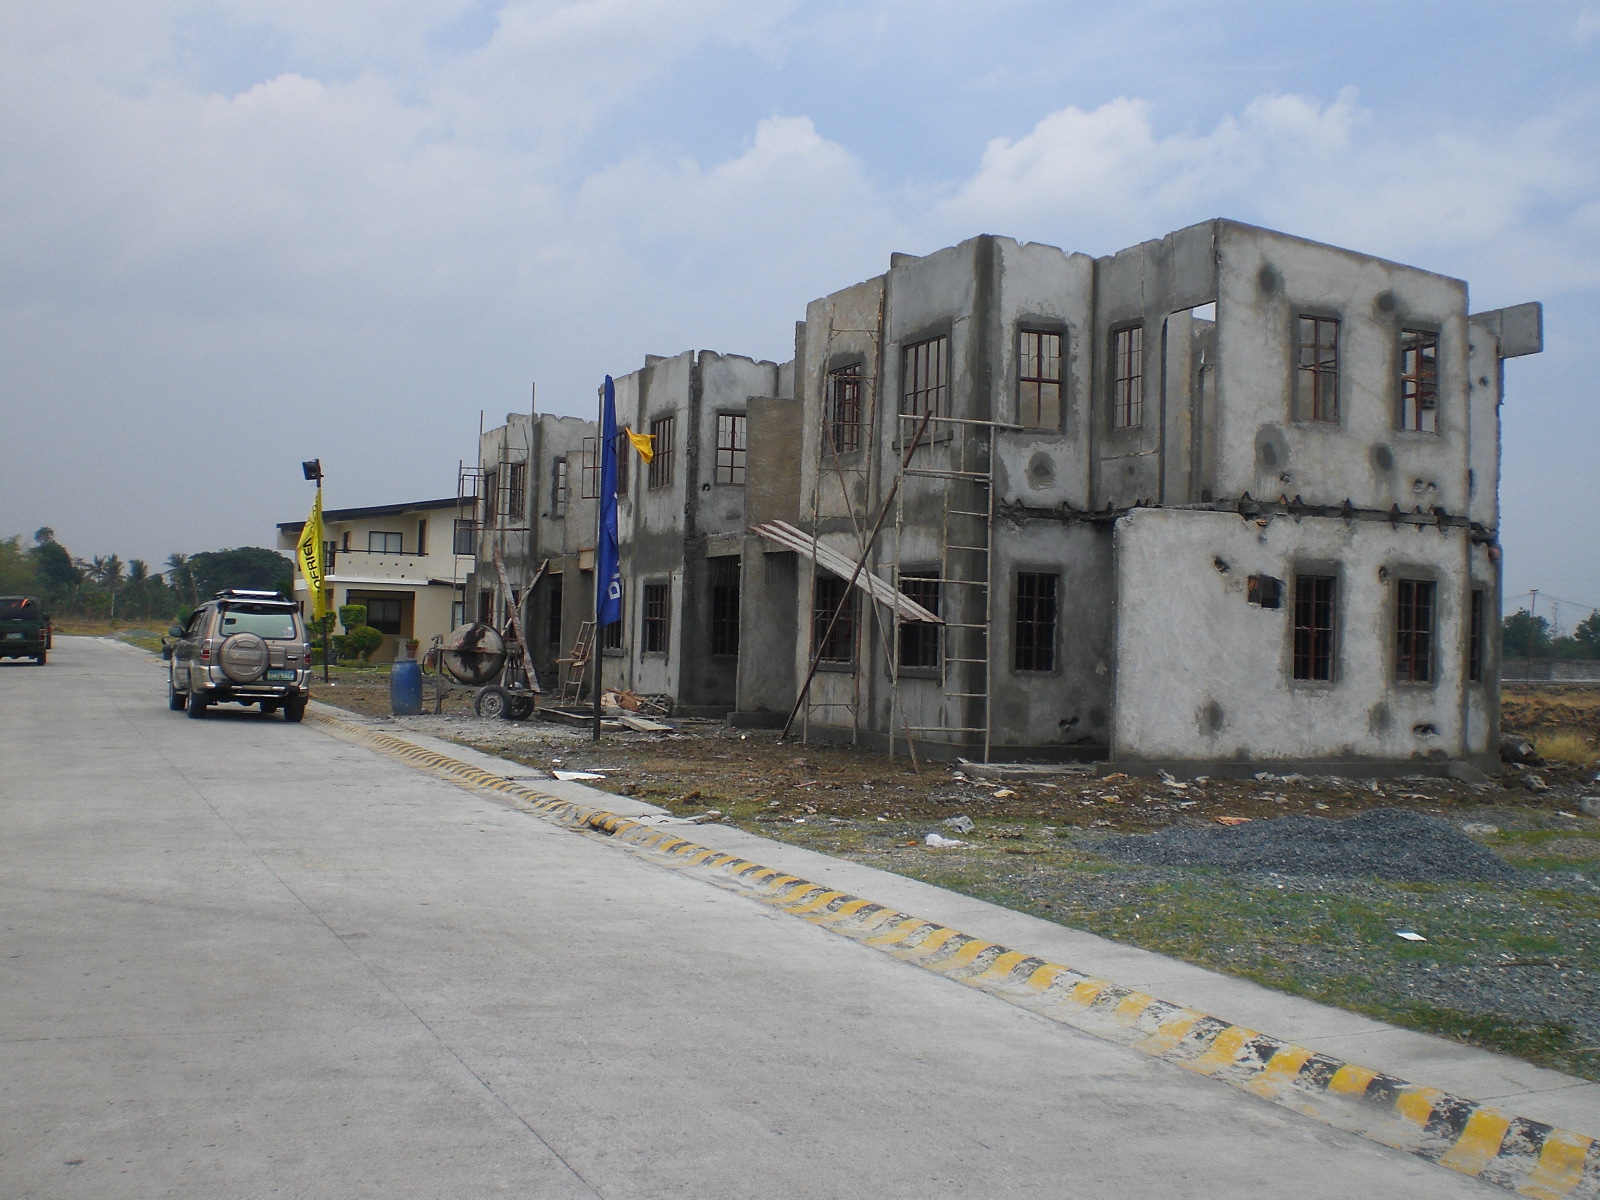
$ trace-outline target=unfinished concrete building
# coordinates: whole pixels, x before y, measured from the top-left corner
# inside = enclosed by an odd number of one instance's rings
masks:
[[[740,576],[745,544],[746,440],[752,402],[767,411],[789,405],[792,375],[789,366],[701,350],[668,357],[648,356],[644,367],[615,380],[618,425],[653,436],[655,453],[648,465],[619,437],[618,512],[624,594],[624,621],[601,632],[605,685],[673,697],[679,713],[721,716],[735,706],[741,630]],[[576,418],[508,413],[506,424],[481,435],[477,491],[484,497],[475,586],[481,620],[504,627],[511,607],[520,606],[536,668],[547,691],[558,691],[567,672],[563,663],[588,636],[594,601],[594,554],[600,472],[597,424]],[[497,550],[506,568],[506,584],[500,582],[492,561]],[[792,656],[792,632],[784,650]]]
[[[607,641],[606,679],[744,724],[792,724],[806,735],[942,756],[1110,759],[1137,769],[1386,771],[1492,759],[1498,738],[1498,415],[1505,359],[1541,349],[1537,304],[1470,316],[1461,280],[1219,219],[1101,258],[985,235],[923,257],[894,255],[887,273],[813,302],[796,329],[796,360],[784,365],[704,352],[657,359],[617,381],[618,423],[658,435],[659,459],[647,469],[628,455],[618,490],[626,618]],[[528,582],[548,557],[531,615],[568,647],[592,606],[593,487],[559,532],[531,514],[515,578]],[[562,453],[597,479],[594,425],[578,421],[555,452],[553,433],[530,436],[528,493],[572,487]],[[538,597],[576,569],[584,585],[552,606]]]
[[[1359,771],[1492,758],[1497,744],[1498,506],[1501,361],[1541,348],[1538,305],[1468,316],[1466,284],[1416,268],[1219,219],[1099,259],[986,235],[924,257],[896,256],[886,274],[812,303],[797,342],[796,392],[805,416],[791,522],[843,559],[856,560],[943,620],[915,621],[847,590],[836,569],[809,568],[794,661],[799,678],[817,664],[799,709],[808,730],[826,736],[982,757],[1095,756],[1148,769],[1217,770],[1219,763]]]

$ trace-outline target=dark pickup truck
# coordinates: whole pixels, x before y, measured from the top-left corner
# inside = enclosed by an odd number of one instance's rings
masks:
[[[44,612],[39,600],[33,597],[13,596],[0,596],[0,658],[33,658],[36,663],[43,665],[47,662],[47,652],[50,647],[52,633],[49,615]]]

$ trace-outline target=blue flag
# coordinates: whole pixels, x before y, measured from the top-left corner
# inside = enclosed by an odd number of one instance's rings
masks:
[[[620,564],[616,486],[617,478],[617,432],[613,378],[607,375],[604,383],[600,443],[600,521],[596,568],[599,591],[596,612],[596,623],[602,627],[622,620],[622,586],[620,576]]]

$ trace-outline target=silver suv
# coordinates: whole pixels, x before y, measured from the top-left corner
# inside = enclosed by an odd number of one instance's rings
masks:
[[[302,721],[310,692],[310,650],[298,606],[277,592],[232,589],[221,592],[194,612],[185,626],[173,625],[168,632],[173,641],[164,645],[164,656],[170,660],[169,708],[186,711],[191,718],[201,718],[212,703],[258,704],[263,714],[283,710],[286,721]]]

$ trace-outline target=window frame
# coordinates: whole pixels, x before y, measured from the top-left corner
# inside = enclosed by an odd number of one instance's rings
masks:
[[[636,453],[626,431],[616,434],[616,493],[619,498],[627,495],[629,490],[631,455]]]
[[[499,472],[497,468],[484,471],[482,475],[482,483],[483,487],[481,501],[484,528],[492,528],[497,525],[499,514],[498,494]]]
[[[454,518],[453,522],[452,535],[452,550],[454,555],[459,556],[471,557],[476,555],[479,524],[475,518]]]
[[[1320,565],[1306,565],[1294,569],[1290,606],[1290,677],[1297,684],[1333,684],[1339,681],[1339,641],[1340,589],[1338,573]],[[1326,595],[1307,594],[1308,584],[1312,591],[1324,591]]]
[[[1466,667],[1466,675],[1468,683],[1482,683],[1484,679],[1487,654],[1487,588],[1481,585],[1473,585],[1469,590]]]
[[[582,438],[580,449],[580,474],[579,499],[596,499],[600,498],[601,476],[601,465],[599,449],[600,437],[596,436]]]
[[[555,457],[552,462],[551,495],[550,517],[554,519],[562,519],[566,516],[569,504],[570,482],[569,461],[566,455]]]
[[[1065,377],[1067,338],[1064,329],[1021,325],[1017,332],[1017,366],[1016,423],[1025,429],[1058,430],[1063,427],[1065,412]],[[1046,375],[1044,365],[1051,360],[1043,353],[1045,339],[1054,339],[1054,376]],[[1054,420],[1045,420],[1044,390],[1054,386]],[[1029,384],[1034,387],[1032,420],[1029,417]],[[1036,364],[1033,375],[1028,373],[1029,363]],[[1030,349],[1030,339],[1037,339],[1037,347]]]
[[[1055,673],[1060,667],[1059,641],[1061,626],[1060,613],[1061,571],[1018,569],[1013,575],[1012,609],[1012,671],[1017,674],[1042,675]],[[1025,594],[1024,580],[1049,580],[1048,596]],[[1047,602],[1049,607],[1048,620],[1043,620],[1028,611],[1028,606]],[[1025,636],[1024,630],[1049,629],[1048,639],[1033,635]],[[1042,653],[1047,654],[1047,661],[1039,662],[1036,657]],[[1025,653],[1033,657],[1024,664]]]
[[[742,557],[738,555],[717,555],[707,557],[708,625],[708,652],[712,658],[736,658],[739,652],[740,640],[740,613]]]
[[[715,414],[715,448],[713,482],[719,485],[743,486],[745,482],[748,431],[747,414],[733,411],[720,411]]]
[[[1339,425],[1342,419],[1341,391],[1341,347],[1342,317],[1333,314],[1297,310],[1295,318],[1294,399],[1296,420],[1307,423]],[[1332,341],[1325,343],[1321,340],[1325,327],[1332,327]],[[1306,362],[1307,349],[1312,350],[1312,362]],[[1309,322],[1312,341],[1306,341]],[[1321,356],[1325,348],[1328,352],[1327,358]]]
[[[669,653],[670,644],[671,590],[670,581],[657,580],[644,583],[642,589],[640,655],[665,655]]]
[[[368,545],[366,549],[368,553],[391,555],[403,555],[403,533],[399,531],[383,530],[369,530],[367,534]],[[374,546],[374,539],[382,539],[382,545]]]
[[[1110,331],[1110,391],[1111,427],[1115,430],[1142,429],[1145,397],[1145,374],[1144,321],[1134,321],[1115,326]]]
[[[508,466],[508,489],[507,516],[514,521],[521,520],[527,509],[527,464],[523,462],[510,462]]]
[[[932,677],[937,677],[943,663],[942,629],[940,625],[924,622],[899,620],[896,644],[896,664],[898,672],[915,676],[923,672]],[[940,567],[930,566],[921,568],[908,568],[900,571],[897,582],[899,592],[939,616],[942,596]]]
[[[1403,432],[1438,434],[1440,413],[1439,360],[1441,333],[1435,328],[1402,327],[1399,331],[1397,358],[1398,372],[1397,429]],[[1423,349],[1432,349],[1432,372],[1423,370]],[[1409,358],[1414,352],[1418,356],[1415,369],[1411,369]]]
[[[813,577],[811,642],[813,655],[819,666],[840,670],[855,669],[858,655],[857,634],[860,625],[858,591],[849,581],[819,567]],[[826,636],[836,608],[840,618],[833,625],[831,636]]]
[[[647,490],[657,490],[673,486],[675,482],[676,414],[671,414],[651,421],[650,425],[653,453],[648,472]]]
[[[902,345],[899,415],[903,417],[920,418],[930,412],[934,420],[950,416],[949,333],[938,333]]]
[[[865,417],[863,406],[865,376],[865,361],[859,360],[834,367],[826,372],[825,381],[826,392],[823,421],[823,451],[825,455],[839,456],[858,451],[862,446]]]
[[[1439,612],[1437,579],[1427,576],[1403,576],[1396,579],[1394,617],[1394,678],[1398,684],[1428,686],[1438,681],[1438,620]]]

